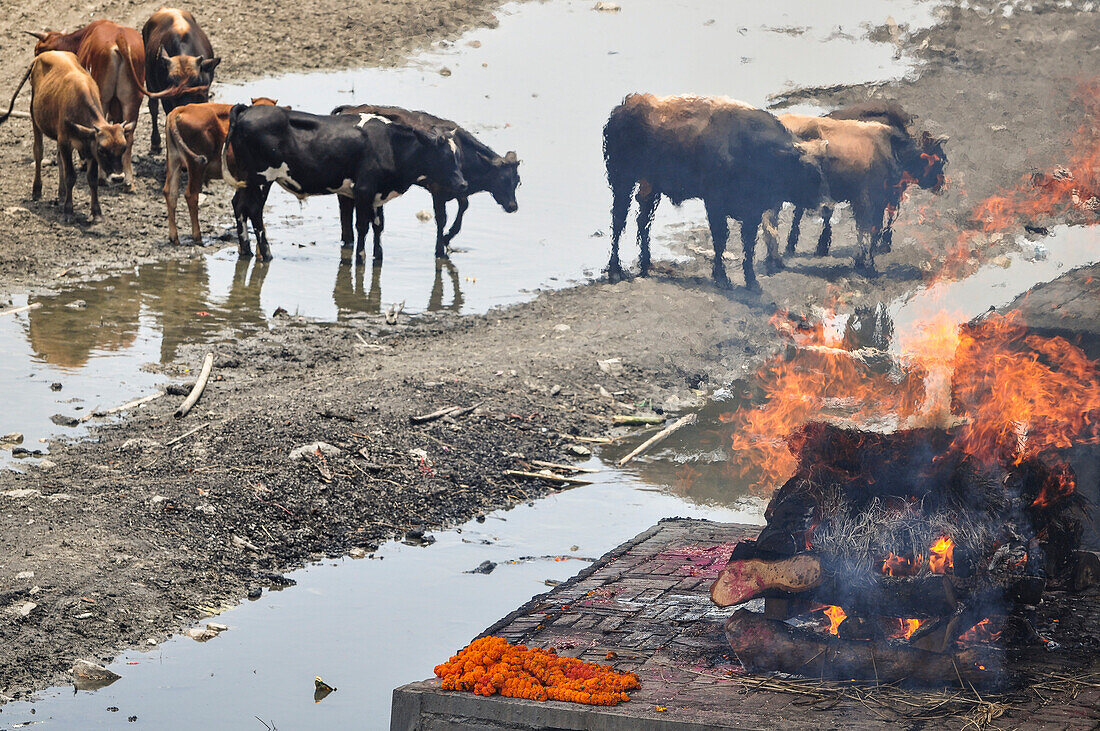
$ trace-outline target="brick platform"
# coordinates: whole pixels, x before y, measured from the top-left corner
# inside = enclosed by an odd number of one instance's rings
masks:
[[[561,654],[604,663],[639,674],[642,688],[628,702],[612,708],[553,702],[541,702],[441,691],[436,680],[410,684],[394,690],[391,731],[419,731],[478,728],[498,731],[545,728],[606,730],[797,729],[841,728],[848,730],[882,728],[886,720],[911,726],[914,721],[887,717],[852,699],[809,706],[805,696],[756,690],[735,659],[730,657],[721,625],[732,610],[715,608],[708,597],[711,580],[726,563],[732,544],[757,534],[757,526],[674,519],[662,522],[614,550],[569,581],[534,599],[484,631],[516,643],[555,648]],[[996,721],[994,725],[1017,728],[1096,728],[1100,713],[1100,689],[1079,685],[1077,694],[1042,691],[1048,702],[1040,705],[1037,695],[1005,702],[1018,707]],[[938,718],[928,728],[958,728],[966,722],[962,718]],[[1089,601],[1086,625],[1096,626],[1097,601]],[[1057,653],[1049,653],[1049,667],[1058,668]],[[1100,683],[1100,674],[1089,682]]]

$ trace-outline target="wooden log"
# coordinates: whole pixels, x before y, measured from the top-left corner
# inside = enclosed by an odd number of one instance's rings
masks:
[[[664,429],[648,439],[628,454],[618,461],[618,466],[623,466],[661,442],[665,440],[670,435],[682,428],[696,423],[697,419],[697,413],[691,413],[680,418]]]
[[[666,418],[659,416],[627,415],[618,414],[612,417],[612,421],[614,425],[636,426],[641,426],[663,424]]]
[[[591,480],[541,473],[516,470],[502,470],[504,475],[512,477],[518,477],[528,479],[539,479],[558,484],[579,485],[590,485],[594,483]]]
[[[203,365],[195,385],[191,392],[177,410],[174,415],[177,419],[182,418],[187,415],[200,398],[207,384],[212,370],[214,359],[214,353],[208,353],[205,358]]]
[[[0,312],[0,316],[19,313],[39,308],[43,305],[39,302],[35,302],[27,305],[9,308]]]
[[[584,473],[597,473],[601,470],[594,468],[589,468],[572,465],[536,460],[529,460],[530,464],[541,467],[563,471],[568,471]]]
[[[725,625],[726,636],[736,656],[749,672],[777,671],[823,679],[892,682],[911,682],[929,686],[951,685],[960,680],[979,685],[990,685],[999,681],[997,670],[1002,667],[1003,653],[993,648],[977,646],[949,654],[934,653],[891,641],[854,641],[823,637],[811,631],[798,629],[780,621],[768,619],[759,614],[742,609],[735,612]]]

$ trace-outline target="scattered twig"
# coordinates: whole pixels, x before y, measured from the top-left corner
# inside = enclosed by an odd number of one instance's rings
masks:
[[[594,483],[590,480],[587,480],[543,473],[514,470],[503,470],[502,472],[505,476],[526,478],[527,479],[539,479],[559,484],[580,485],[589,485]]]
[[[208,353],[204,360],[203,365],[195,385],[191,392],[177,410],[174,415],[177,419],[182,418],[187,415],[192,408],[197,402],[202,394],[207,384],[212,370],[214,359],[213,353]]]
[[[106,410],[101,410],[97,407],[86,414],[77,419],[78,423],[83,423],[93,418],[106,416],[134,408],[161,397],[166,394],[163,392],[157,392]]]
[[[614,425],[637,425],[641,426],[662,424],[665,422],[665,418],[661,416],[651,416],[627,415],[617,414],[612,417],[612,421]]]
[[[447,406],[427,414],[419,415],[410,415],[409,419],[411,424],[421,424],[428,423],[447,416],[454,418],[464,416],[472,412],[483,404],[483,402],[479,402],[469,407]]]
[[[673,433],[686,426],[695,424],[697,420],[697,414],[691,413],[680,418],[644,442],[628,454],[618,461],[618,466],[623,466],[661,442]]]
[[[180,435],[165,443],[164,447],[169,447],[198,432],[210,426],[212,422],[207,422]]]
[[[8,315],[36,309],[42,306],[40,302],[36,302],[27,305],[10,308],[6,310],[0,311],[0,316]]]
[[[597,473],[601,470],[594,468],[589,468],[572,465],[541,461],[539,460],[529,460],[530,464],[541,467],[566,471],[586,473]]]

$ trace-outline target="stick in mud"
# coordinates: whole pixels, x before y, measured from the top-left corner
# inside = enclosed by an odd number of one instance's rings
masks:
[[[411,424],[424,424],[447,416],[456,417],[464,416],[472,412],[483,404],[483,402],[479,402],[469,407],[448,406],[424,415],[411,415],[409,418]]]
[[[594,468],[580,467],[580,466],[534,460],[528,460],[532,465],[562,471],[568,471],[586,473],[597,473],[601,470]]]
[[[658,416],[619,415],[615,415],[612,419],[614,425],[638,425],[643,426],[661,424],[665,421],[664,417]]]
[[[591,480],[587,480],[562,476],[515,470],[503,470],[502,475],[513,477],[520,477],[528,479],[539,479],[559,484],[580,485],[589,485],[594,483]]]
[[[148,395],[106,410],[101,410],[97,407],[78,419],[78,423],[83,423],[95,417],[102,417],[131,409],[140,406],[163,396],[166,392],[159,392],[157,393]]]
[[[211,422],[207,422],[184,433],[166,442],[164,446],[167,447],[171,446],[196,433],[210,426]]]
[[[201,371],[194,387],[189,395],[176,411],[174,415],[177,419],[182,418],[187,415],[192,408],[197,402],[202,394],[207,384],[212,370],[214,359],[213,353],[208,353],[205,358]]]
[[[673,433],[686,426],[695,424],[697,420],[697,414],[693,413],[684,416],[678,419],[670,425],[644,442],[617,462],[618,466],[623,466],[661,442]]]
[[[36,302],[27,305],[10,308],[6,310],[0,311],[0,316],[8,315],[36,309],[42,306],[41,302]]]

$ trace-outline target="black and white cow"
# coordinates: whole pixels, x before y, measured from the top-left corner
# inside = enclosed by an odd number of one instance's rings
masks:
[[[457,123],[420,111],[412,111],[392,106],[358,105],[337,107],[332,114],[374,115],[431,133],[451,135],[457,144],[462,175],[467,183],[467,189],[463,194],[450,187],[446,181],[429,176],[417,183],[431,193],[437,232],[435,257],[446,258],[449,245],[460,230],[464,214],[468,207],[470,195],[481,192],[489,192],[497,203],[508,213],[517,211],[516,190],[520,183],[516,153],[511,151],[502,157]],[[346,246],[350,246],[352,233],[352,204],[348,199],[340,198],[342,238]],[[450,230],[444,233],[447,221],[446,202],[458,199],[458,211]],[[374,231],[376,250],[380,251],[380,239],[384,222],[383,212],[379,209]]]
[[[250,220],[257,237],[259,258],[271,259],[262,217],[263,208],[272,183],[277,183],[300,199],[317,195],[334,194],[351,199],[357,218],[357,258],[363,261],[366,232],[384,203],[400,195],[418,181],[430,177],[442,181],[461,194],[467,189],[457,160],[457,145],[448,136],[436,135],[370,115],[316,115],[274,106],[247,106],[239,103],[231,109],[226,148],[231,146],[242,181],[233,181],[240,189],[233,198],[241,257],[251,256],[245,223]],[[381,259],[381,250],[376,243],[375,258]]]
[[[660,196],[665,195],[677,205],[688,199],[700,198],[705,205],[714,245],[713,276],[720,287],[731,288],[722,259],[728,236],[728,216],[740,220],[745,283],[748,288],[757,288],[753,262],[755,240],[763,213],[788,201],[805,206],[817,206],[822,198],[823,179],[819,166],[790,133],[770,113],[727,98],[690,96],[655,97],[649,94],[632,94],[613,110],[604,129],[604,151],[608,180],[612,190],[612,250],[607,272],[612,280],[622,276],[618,247],[636,184],[639,207],[638,224],[642,275],[647,275],[650,264],[649,230]]]

